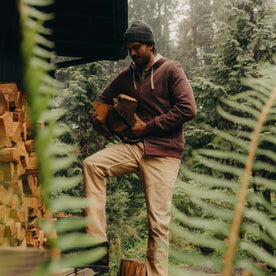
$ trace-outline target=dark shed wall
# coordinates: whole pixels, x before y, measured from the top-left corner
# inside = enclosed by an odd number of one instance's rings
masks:
[[[57,55],[64,56],[78,57],[110,60],[117,60],[126,57],[127,53],[123,44],[123,35],[127,27],[127,0],[56,0],[52,8],[55,12],[55,19],[47,25],[53,29],[53,35],[50,39],[55,42]]]
[[[22,89],[22,65],[20,52],[20,48],[21,36],[19,24],[19,15],[17,7],[17,1],[11,0],[1,0],[0,17],[0,82],[15,81]]]
[[[56,15],[54,20],[45,24],[53,29],[53,34],[50,39],[55,42],[55,53],[60,56],[79,57],[90,61],[105,60],[118,60],[126,57],[127,53],[123,43],[123,35],[127,27],[127,20],[128,16],[127,9],[127,0],[56,0],[54,4],[46,8],[36,7],[42,9],[46,12],[52,12]],[[0,82],[15,81],[21,89],[22,87],[22,66],[20,54],[20,47],[21,37],[19,21],[19,14],[17,8],[17,0],[1,0],[0,19]]]

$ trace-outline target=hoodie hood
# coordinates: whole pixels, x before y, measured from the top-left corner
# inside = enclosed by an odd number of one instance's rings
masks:
[[[143,78],[145,73],[150,70],[151,72],[151,89],[153,90],[155,89],[154,84],[153,73],[154,69],[158,67],[166,61],[167,59],[162,56],[162,55],[158,53],[155,57],[153,62],[151,66],[150,67],[145,69],[142,73],[142,77],[141,75],[139,71],[138,71],[136,66],[134,62],[131,63],[130,67],[132,70],[133,77],[133,81],[134,89],[137,90],[136,77],[135,75],[138,74],[142,80]]]

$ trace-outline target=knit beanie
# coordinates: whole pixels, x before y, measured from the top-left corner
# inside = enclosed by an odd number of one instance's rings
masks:
[[[127,29],[124,35],[124,40],[126,44],[132,42],[139,42],[144,43],[146,42],[155,44],[155,41],[153,32],[150,26],[147,24],[141,21],[134,21],[131,26]]]

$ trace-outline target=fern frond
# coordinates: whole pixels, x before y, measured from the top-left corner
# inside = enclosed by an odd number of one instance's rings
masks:
[[[59,127],[57,123],[58,119],[64,114],[64,110],[56,108],[56,103],[54,99],[58,85],[56,80],[52,78],[49,72],[55,69],[50,62],[53,53],[54,43],[44,37],[51,34],[52,30],[44,26],[45,22],[54,18],[54,14],[44,12],[42,7],[46,7],[56,2],[49,0],[23,0],[21,7],[21,16],[23,36],[22,51],[24,59],[26,88],[28,93],[29,114],[32,121],[38,164],[41,181],[41,196],[44,203],[49,210],[54,214],[62,211],[69,212],[74,209],[82,210],[88,206],[91,202],[82,198],[66,195],[70,189],[80,184],[82,180],[81,172],[71,166],[78,161],[75,155],[76,147],[63,144],[60,138],[64,133],[70,131],[63,126]],[[90,250],[79,255],[75,254],[66,258],[57,258],[57,250],[71,249],[89,246],[94,246],[99,243],[79,230],[84,228],[86,223],[91,223],[86,219],[77,219],[69,221],[58,220],[55,225],[52,221],[44,220],[41,222],[43,230],[48,235],[48,239],[50,246],[50,259],[43,263],[35,275],[56,275],[60,268],[71,267],[77,267],[95,261],[105,254],[105,249]],[[38,122],[45,122],[44,128],[38,128]],[[57,231],[59,237],[53,238],[53,231]],[[61,176],[64,171],[68,172],[66,176]]]
[[[187,169],[188,168],[181,168],[180,170],[182,173],[183,174],[190,179],[192,179],[197,182],[205,185],[210,187],[211,188],[217,187],[224,188],[229,188],[235,190],[237,190],[239,187],[239,183],[231,180],[226,180],[212,177],[212,176],[205,174],[199,174]]]
[[[53,213],[58,213],[64,211],[71,211],[80,208],[84,209],[85,208],[90,204],[91,204],[91,200],[87,199],[80,198],[72,196],[66,195],[61,195],[56,198],[56,200],[52,200],[51,205],[51,209]]]
[[[194,154],[198,166],[202,167],[204,173],[198,173],[182,166],[180,171],[183,179],[177,181],[175,197],[180,198],[182,192],[196,208],[192,214],[182,214],[179,208],[173,209],[173,216],[172,231],[188,243],[192,244],[196,248],[208,248],[215,252],[220,262],[219,266],[209,261],[210,256],[201,255],[197,252],[179,253],[180,258],[188,264],[196,264],[199,259],[200,263],[212,268],[226,276],[232,275],[234,266],[251,272],[255,275],[269,275],[262,267],[258,267],[249,256],[254,256],[258,261],[276,269],[276,259],[275,255],[276,241],[275,227],[276,209],[275,194],[276,190],[275,179],[276,168],[275,164],[276,158],[275,150],[276,146],[275,125],[276,117],[275,113],[276,101],[276,80],[270,77],[276,70],[270,65],[268,69],[263,70],[269,75],[256,79],[244,80],[250,90],[222,99],[222,105],[218,107],[218,111],[221,116],[234,124],[235,130],[223,130],[213,129],[207,126],[205,128],[216,135],[217,140],[223,146],[224,141],[231,147],[222,151],[219,147],[215,149],[199,149]],[[266,243],[266,250],[261,246]],[[178,253],[171,253],[176,257]],[[194,213],[199,214],[197,218]]]
[[[250,148],[248,152],[248,158],[247,162],[245,166],[245,170],[243,178],[241,184],[241,189],[238,197],[239,201],[235,208],[234,214],[235,212],[234,220],[232,226],[232,231],[228,239],[227,243],[229,248],[225,255],[225,267],[222,275],[231,275],[232,267],[232,260],[233,260],[236,248],[236,243],[238,239],[239,229],[241,223],[242,217],[242,212],[245,205],[246,199],[246,195],[249,185],[249,179],[251,174],[255,156],[255,151],[258,146],[258,140],[264,124],[271,108],[274,103],[275,105],[276,95],[276,86],[270,96],[268,100],[263,108],[254,130],[254,134],[251,140],[251,144]],[[274,260],[273,266],[276,267],[276,263]]]
[[[83,217],[77,218],[71,217],[73,218],[59,218],[55,224],[55,228],[57,232],[58,233],[62,233],[71,231],[84,229],[86,225],[87,225],[92,222],[91,218]],[[74,221],[73,223],[71,222]]]
[[[195,217],[188,216],[183,213],[175,208],[173,208],[173,212],[175,220],[177,220],[186,224],[187,226],[199,229],[205,229],[211,231],[215,233],[220,233],[226,236],[230,234],[230,229],[226,223],[225,222],[212,219],[203,219]]]

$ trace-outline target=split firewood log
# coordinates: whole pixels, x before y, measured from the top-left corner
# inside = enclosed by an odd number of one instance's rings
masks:
[[[127,134],[135,123],[135,113],[137,105],[137,100],[134,98],[124,94],[119,94],[118,97],[113,99],[113,105],[103,104],[105,103],[94,102],[93,104],[97,117],[96,117],[99,122],[112,133],[117,135],[121,137],[128,135]]]
[[[0,91],[0,114],[1,116],[4,112],[9,111],[8,101],[7,100],[7,96],[6,98],[2,91]]]
[[[20,97],[20,93],[18,90],[17,85],[13,82],[9,82],[11,83],[0,83],[0,90],[5,96],[8,95],[9,106],[10,108],[14,108],[17,107]]]

